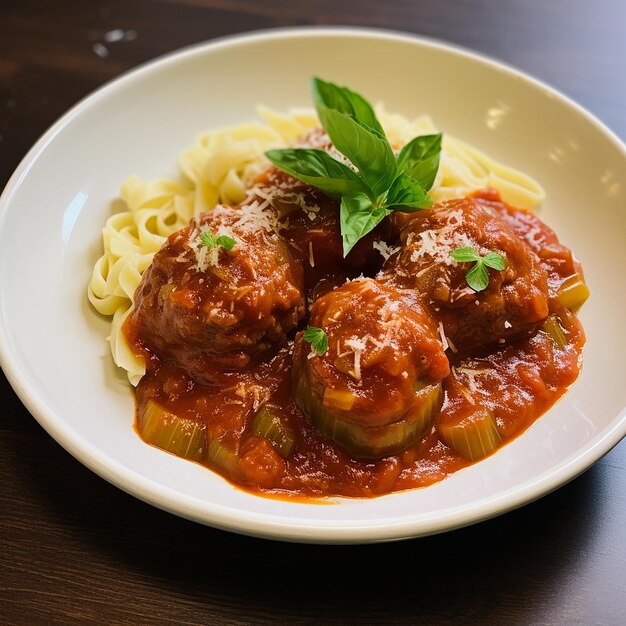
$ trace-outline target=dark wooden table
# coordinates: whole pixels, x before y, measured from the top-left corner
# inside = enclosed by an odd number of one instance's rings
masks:
[[[193,524],[145,505],[106,483],[72,458],[38,426],[0,373],[0,622],[8,624],[302,624],[495,623],[548,624],[626,624],[626,443],[621,444],[579,478],[541,500],[499,518],[444,535],[398,543],[363,546],[316,546],[285,544],[235,535]],[[376,26],[422,34],[461,44],[502,59],[554,85],[588,108],[626,139],[626,3],[621,0],[394,0],[325,0],[302,2],[283,0],[103,0],[95,3],[82,0],[2,0],[0,7],[0,189],[36,138],[62,113],[84,95],[134,65],[182,46],[228,34],[277,26],[344,24]],[[124,41],[107,41],[118,28],[125,32]]]

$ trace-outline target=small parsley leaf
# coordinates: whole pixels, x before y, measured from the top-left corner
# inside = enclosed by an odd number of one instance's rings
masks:
[[[464,247],[452,251],[450,255],[453,259],[459,262],[470,262],[475,264],[468,270],[465,277],[467,283],[474,291],[479,292],[485,290],[489,283],[489,274],[487,266],[500,271],[505,269],[506,265],[506,261],[504,257],[495,252],[489,252],[483,258],[474,248],[468,247]]]
[[[450,255],[453,259],[459,262],[470,262],[479,261],[481,258],[478,252],[474,248],[470,247],[464,247],[453,250]]]
[[[494,269],[499,270],[504,270],[506,266],[506,262],[504,258],[496,252],[491,252],[486,255],[483,259],[484,264]]]
[[[328,338],[324,330],[316,327],[309,326],[304,330],[303,339],[310,344],[315,353],[320,356],[324,354],[328,351]]]
[[[466,282],[474,291],[479,292],[485,290],[489,283],[489,273],[482,261],[476,261],[474,265],[470,268],[466,274]]]
[[[201,232],[200,239],[202,244],[209,248],[221,247],[228,251],[232,249],[236,243],[234,239],[228,236],[224,235],[218,236],[208,231]]]

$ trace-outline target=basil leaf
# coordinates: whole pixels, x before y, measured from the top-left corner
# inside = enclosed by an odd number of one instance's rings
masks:
[[[320,105],[352,116],[384,137],[385,133],[377,118],[373,109],[367,100],[357,93],[345,87],[341,87],[335,84],[314,77],[311,82],[313,97],[316,108]]]
[[[362,179],[371,191],[372,200],[376,198],[386,191],[396,177],[397,169],[395,158],[388,140],[349,115],[322,106],[318,110],[322,123],[335,147],[353,163],[358,169]]]
[[[489,283],[489,273],[481,258],[481,260],[475,262],[475,264],[466,274],[466,282],[474,291],[479,292],[485,290]]]
[[[428,208],[433,203],[426,191],[433,185],[439,164],[442,137],[439,133],[416,138],[404,147],[396,158],[373,108],[363,96],[351,90],[314,77],[312,81],[313,98],[320,121],[335,148],[355,166],[356,171],[322,151],[302,149],[270,150],[265,154],[276,167],[332,196],[341,198],[340,217],[344,256],[348,254],[354,245],[395,209],[406,211]]]
[[[506,259],[499,254],[494,252],[490,252],[482,258],[484,264],[492,268],[500,271],[505,269],[506,265]]]
[[[265,155],[275,166],[300,180],[334,196],[339,196],[347,194],[365,193],[366,189],[358,175],[351,170],[348,166],[333,158],[326,151],[309,149],[276,149],[265,152]]]
[[[386,192],[396,176],[397,168],[394,155],[386,138],[366,126],[350,115],[323,106],[319,106],[318,113],[322,123],[336,149],[348,158],[358,169],[361,177],[371,191],[370,196],[374,199]]]
[[[432,204],[432,201],[426,192],[421,187],[416,180],[404,173],[400,173],[393,182],[387,194],[385,201],[385,206],[389,208],[401,207],[406,211],[416,210],[429,208]]]
[[[474,248],[470,247],[464,247],[453,250],[450,255],[453,259],[459,262],[470,262],[479,261],[481,258],[478,252]]]
[[[375,208],[372,204],[368,196],[364,194],[359,194],[355,196],[342,196],[340,208],[340,224],[343,241],[343,255],[346,257],[355,244],[364,236],[374,229],[389,213],[390,211],[382,207]]]
[[[417,180],[421,187],[427,191],[431,188],[434,182],[439,166],[442,138],[442,134],[435,134],[431,135],[425,135],[416,137],[404,146],[397,157],[397,162],[399,170],[404,172]]]

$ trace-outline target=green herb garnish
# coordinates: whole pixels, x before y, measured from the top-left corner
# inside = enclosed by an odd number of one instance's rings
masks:
[[[310,344],[313,350],[320,356],[324,354],[328,351],[328,338],[324,330],[320,328],[308,326],[304,331],[303,335],[303,339]]]
[[[311,149],[281,149],[266,151],[266,156],[276,167],[340,200],[340,223],[344,258],[360,239],[375,228],[385,217],[395,210],[410,211],[428,208],[433,204],[427,192],[432,186],[438,170],[442,136],[438,134],[417,137],[404,146],[399,155],[395,155],[371,106],[359,93],[313,77],[312,82],[313,99],[319,119],[335,148],[349,160],[356,170],[334,158],[324,151]]]
[[[466,274],[466,282],[474,291],[479,292],[485,290],[489,283],[489,275],[487,266],[500,271],[505,269],[506,265],[506,261],[504,257],[495,252],[489,252],[485,256],[481,256],[474,248],[468,247],[463,247],[453,251],[449,254],[453,259],[459,262],[471,262],[475,264],[470,268]]]
[[[224,235],[218,236],[208,231],[206,231],[201,233],[200,238],[202,244],[209,248],[221,247],[227,250],[231,250],[236,243],[234,239],[228,236]]]

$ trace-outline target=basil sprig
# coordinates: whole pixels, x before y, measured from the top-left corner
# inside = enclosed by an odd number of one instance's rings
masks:
[[[370,232],[394,210],[413,211],[430,207],[433,203],[427,192],[432,186],[438,170],[441,148],[441,134],[418,136],[405,145],[396,157],[371,105],[359,94],[351,90],[317,78],[312,78],[313,99],[319,119],[335,148],[348,159],[356,171],[323,151],[311,149],[277,149],[266,152],[266,156],[276,167],[340,200],[340,225],[343,241],[344,258],[359,240]]]

